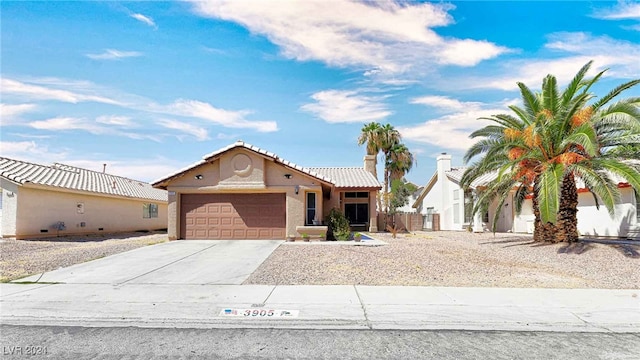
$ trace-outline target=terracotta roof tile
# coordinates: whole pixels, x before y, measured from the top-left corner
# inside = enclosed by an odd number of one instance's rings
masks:
[[[79,191],[131,198],[145,199],[157,201],[168,201],[167,191],[153,188],[150,184],[136,180],[57,163],[49,166],[31,163],[23,161],[0,157],[0,176],[13,182],[21,184],[30,183]]]

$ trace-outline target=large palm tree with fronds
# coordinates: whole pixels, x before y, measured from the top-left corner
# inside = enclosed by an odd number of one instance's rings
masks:
[[[366,124],[362,127],[360,135],[358,139],[358,146],[366,145],[366,151],[367,155],[375,155],[374,164],[374,170],[373,174],[378,180],[377,171],[377,157],[381,150],[383,134],[382,136],[382,125],[376,122],[373,122]],[[377,203],[378,209],[382,209],[382,200],[379,195],[377,198]]]
[[[388,213],[390,177],[392,163],[391,158],[393,149],[401,143],[401,134],[391,124],[386,124],[381,127],[380,144],[380,149],[384,156],[384,165],[385,163],[384,172],[384,192],[383,196],[385,199],[385,206],[384,204],[385,213]]]
[[[619,159],[620,147],[636,147],[638,142],[638,99],[634,98],[621,101],[605,108],[608,103],[623,91],[639,83],[639,80],[631,81],[617,87],[604,97],[590,104],[594,96],[589,90],[605,72],[600,72],[594,78],[584,79],[591,65],[591,61],[579,71],[563,92],[558,91],[556,78],[550,74],[543,80],[541,92],[535,93],[522,83],[518,83],[522,95],[523,107],[513,106],[509,107],[515,115],[497,115],[485,119],[493,123],[473,133],[471,137],[481,137],[480,141],[470,148],[465,157],[466,162],[479,155],[481,159],[470,166],[463,178],[463,185],[468,186],[476,179],[490,172],[497,172],[497,179],[484,190],[474,209],[475,212],[497,199],[500,207],[515,186],[516,209],[519,210],[524,199],[529,192],[533,192],[533,206],[536,219],[534,239],[570,241],[577,240],[577,195],[575,179],[577,175],[588,189],[604,203],[609,211],[613,214],[615,202],[620,195],[612,176],[618,176],[627,180],[636,189],[640,188],[640,174],[637,167],[632,166]],[[494,229],[499,213],[495,212]]]

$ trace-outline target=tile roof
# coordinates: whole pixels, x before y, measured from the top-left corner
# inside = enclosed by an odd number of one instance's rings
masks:
[[[308,169],[323,176],[330,179],[335,186],[339,188],[381,188],[381,186],[377,179],[370,172],[358,167],[333,167],[315,168],[316,167]]]
[[[486,174],[478,178],[471,183],[471,188],[476,188],[479,186],[484,186],[493,181],[497,178],[498,172],[491,172],[493,173]],[[445,172],[448,178],[459,184],[461,180],[464,173],[467,169],[466,167],[457,167]]]
[[[0,157],[0,177],[19,184],[29,183],[72,190],[130,198],[146,199],[157,201],[168,201],[168,196],[166,190],[155,189],[148,183],[113,175],[57,163],[49,166]]]
[[[204,156],[203,159],[177,171],[167,176],[152,182],[152,185],[160,187],[165,182],[180,176],[186,172],[196,167],[207,163],[223,153],[236,148],[244,148],[272,159],[276,162],[328,183],[336,185],[338,187],[380,187],[378,181],[369,173],[360,168],[306,168],[281,158],[276,154],[240,140],[236,142]],[[331,169],[335,170],[332,177],[327,171]]]

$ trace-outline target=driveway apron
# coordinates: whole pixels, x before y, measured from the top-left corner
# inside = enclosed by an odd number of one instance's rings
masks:
[[[35,275],[19,281],[57,282],[74,284],[240,284],[283,242],[279,240],[193,240],[191,241],[175,241],[141,248],[92,261],[60,269],[40,275]]]

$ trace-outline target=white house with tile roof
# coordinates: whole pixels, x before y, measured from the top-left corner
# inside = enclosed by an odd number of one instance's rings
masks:
[[[459,185],[466,168],[451,166],[451,155],[441,154],[437,159],[437,170],[412,206],[424,215],[427,223],[430,214],[436,213],[440,216],[440,230],[467,230],[469,225],[473,225],[473,231],[481,231],[491,229],[489,221],[493,221],[497,203],[490,207],[489,212],[482,217],[478,214],[472,219],[470,215],[472,209],[473,191],[482,187],[495,179],[496,174],[488,174],[478,179],[471,184],[471,189],[465,193]],[[615,216],[610,216],[605,206],[597,207],[592,194],[586,189],[581,181],[577,178],[578,194],[578,230],[581,236],[588,237],[607,237],[640,238],[640,208],[638,204],[637,195],[632,187],[622,179],[618,179],[618,185],[621,195],[619,202],[615,206]],[[496,227],[496,232],[532,233],[534,218],[531,198],[526,199],[519,214],[515,211],[513,198],[513,194],[506,199],[501,210]],[[432,228],[428,223],[426,228]]]
[[[170,239],[283,239],[291,234],[299,237],[304,233],[317,235],[327,229],[320,225],[332,208],[337,208],[344,212],[352,226],[371,231],[377,231],[376,218],[376,197],[381,185],[372,173],[375,165],[375,157],[365,155],[365,167],[335,168],[331,167],[307,168],[292,163],[273,153],[244,142],[240,141],[206,155],[199,161],[152,183],[153,187],[169,190],[168,231]]]
[[[0,180],[2,213],[0,235],[19,239],[77,234],[108,233],[165,229],[167,225],[167,191],[154,188],[148,183],[109,174],[56,163],[52,165],[41,165],[19,160],[0,157]]]

